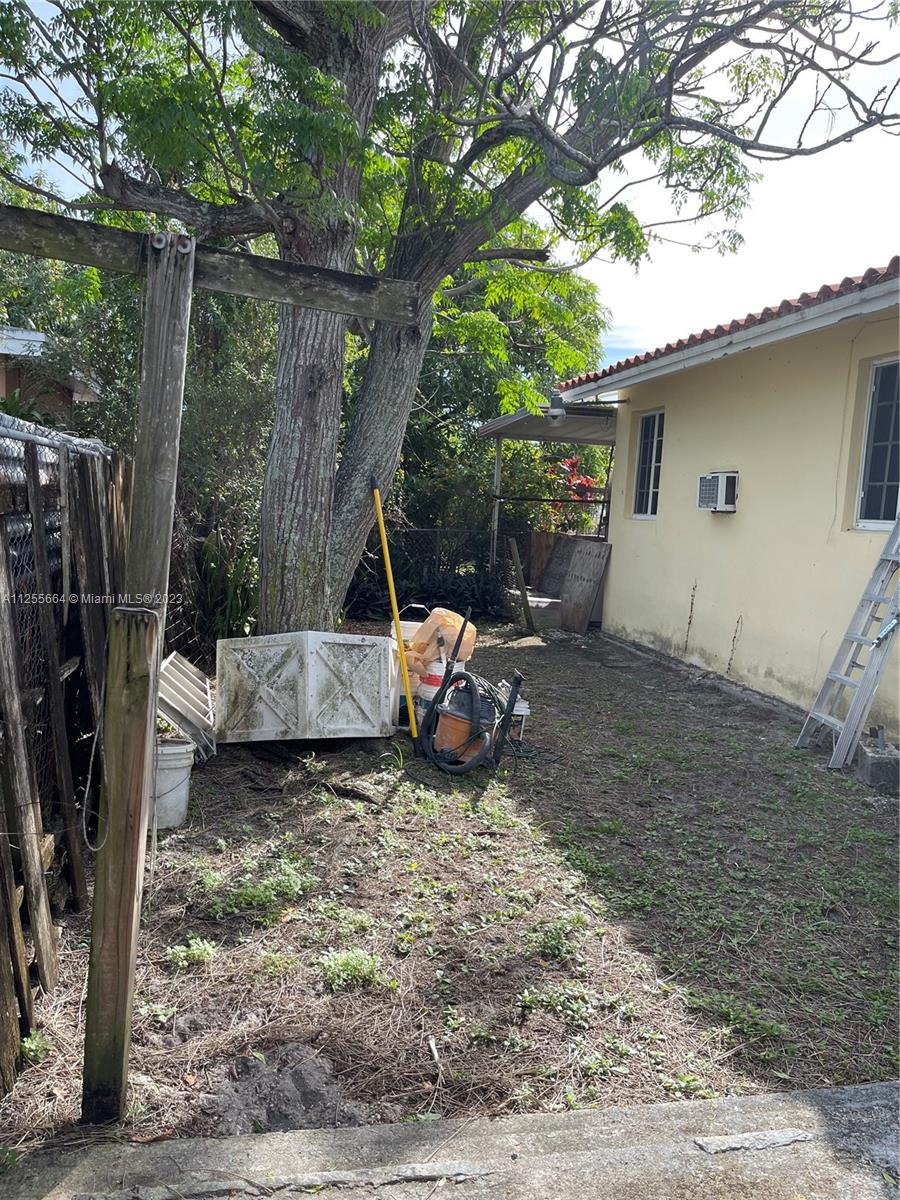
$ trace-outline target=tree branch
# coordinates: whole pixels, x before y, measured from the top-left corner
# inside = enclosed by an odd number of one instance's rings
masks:
[[[283,232],[273,222],[273,214],[282,225],[292,220],[291,210],[286,206],[243,199],[227,205],[200,200],[187,191],[135,179],[127,174],[114,162],[101,168],[99,175],[103,194],[121,208],[132,211],[148,211],[170,217],[196,229],[199,238],[226,236],[258,236],[266,232]]]
[[[470,255],[466,261],[471,262],[477,262],[497,260],[509,260],[531,262],[546,262],[549,257],[549,249],[545,248],[510,247],[498,247],[498,248],[476,251]]]

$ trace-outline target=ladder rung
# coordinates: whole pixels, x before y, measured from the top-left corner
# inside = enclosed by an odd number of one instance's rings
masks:
[[[863,645],[871,645],[873,639],[867,636],[858,634],[847,634],[844,640],[854,642]]]
[[[865,591],[863,595],[862,599],[871,602],[881,604],[886,603],[892,598],[888,595],[884,595],[876,592]]]
[[[836,672],[829,672],[827,678],[843,686],[847,686],[855,688],[859,687],[859,681],[847,675]],[[854,663],[853,666],[860,665]]]
[[[837,731],[842,731],[844,724],[841,720],[828,714],[823,713],[819,711],[813,710],[810,714],[815,720]]]

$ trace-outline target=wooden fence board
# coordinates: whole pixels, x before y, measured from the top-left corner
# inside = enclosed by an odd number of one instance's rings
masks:
[[[79,590],[82,597],[79,601],[79,617],[84,647],[84,667],[95,728],[99,728],[102,718],[102,700],[106,634],[103,607],[100,603],[91,603],[85,597],[102,593],[102,574],[98,566],[96,520],[96,510],[92,500],[92,476],[83,463],[84,456],[80,455],[69,462],[69,509]]]
[[[532,588],[539,589],[541,577],[551,557],[556,540],[559,535],[555,533],[542,531],[531,531],[528,560],[528,577]]]
[[[216,291],[414,326],[420,313],[421,293],[418,283],[379,276],[359,275],[313,265],[297,264],[201,244],[196,249],[196,273],[193,283],[198,287]],[[0,247],[17,252],[80,263],[131,274],[152,273],[152,260],[148,262],[148,239],[145,234],[56,215],[48,212],[0,204]]]
[[[0,804],[0,890],[3,896],[3,914],[4,926],[0,927],[0,957],[7,943],[19,1009],[21,1033],[25,1035],[32,1027],[34,1018],[32,990],[26,949],[19,911],[20,904],[15,880],[5,804]],[[0,791],[6,795],[10,789],[5,758],[0,763]]]
[[[109,478],[107,461],[97,456],[90,456],[85,459],[92,481],[93,500],[96,517],[95,527],[99,535],[99,563],[103,594],[108,596],[113,592],[112,552],[110,534]]]
[[[534,618],[532,613],[522,565],[515,537],[508,537],[508,544],[513,564],[522,607],[524,621],[529,631],[533,634],[535,630]]]
[[[37,444],[27,443],[25,447],[25,462],[27,491],[32,520],[32,538],[37,589],[46,598],[38,607],[46,671],[46,688],[57,781],[67,854],[68,873],[75,908],[81,910],[87,902],[87,892],[82,854],[80,823],[76,806],[70,755],[66,729],[65,708],[54,606],[47,599],[53,591],[45,533],[45,514],[41,489]]]
[[[42,822],[33,764],[29,755],[21,698],[23,693],[21,658],[15,611],[15,593],[9,565],[8,541],[4,527],[0,539],[0,708],[5,730],[5,752],[14,822],[11,832],[17,839],[20,852],[29,917],[40,981],[46,992],[54,989],[58,974],[56,933],[52,924],[41,856]]]
[[[121,453],[115,453],[112,457],[110,467],[111,474],[109,492],[110,540],[112,553],[111,570],[113,589],[117,594],[124,590],[124,571],[127,540],[128,517],[126,483],[127,476],[126,459]]]
[[[0,1094],[11,1089],[14,1084],[20,1060],[20,1033],[19,1008],[13,974],[11,957],[0,951]],[[0,929],[5,929],[8,923],[6,909],[8,900],[0,889]]]
[[[103,789],[101,807],[100,849],[97,854],[85,1031],[82,1118],[89,1123],[120,1119],[125,1109],[132,1001],[143,876],[148,800],[155,773],[155,731],[159,670],[165,621],[194,263],[194,242],[168,233],[152,236],[145,295],[141,384],[133,489],[131,493],[124,589],[129,606],[115,609],[110,629],[106,695],[103,720]]]

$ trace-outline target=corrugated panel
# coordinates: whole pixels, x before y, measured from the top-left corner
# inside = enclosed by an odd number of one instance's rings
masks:
[[[215,725],[210,683],[208,677],[177,652],[168,656],[163,662],[160,675],[158,712],[196,745],[199,756],[204,760],[216,753]]]

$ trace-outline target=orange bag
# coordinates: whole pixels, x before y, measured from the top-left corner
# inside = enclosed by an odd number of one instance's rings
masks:
[[[429,673],[426,667],[441,658],[441,649],[438,644],[438,634],[442,635],[444,640],[443,653],[445,658],[451,654],[465,618],[450,610],[435,607],[416,632],[409,645],[407,663],[409,671],[421,676]],[[470,621],[467,625],[458,657],[460,663],[466,662],[472,654],[477,635],[477,629]]]

